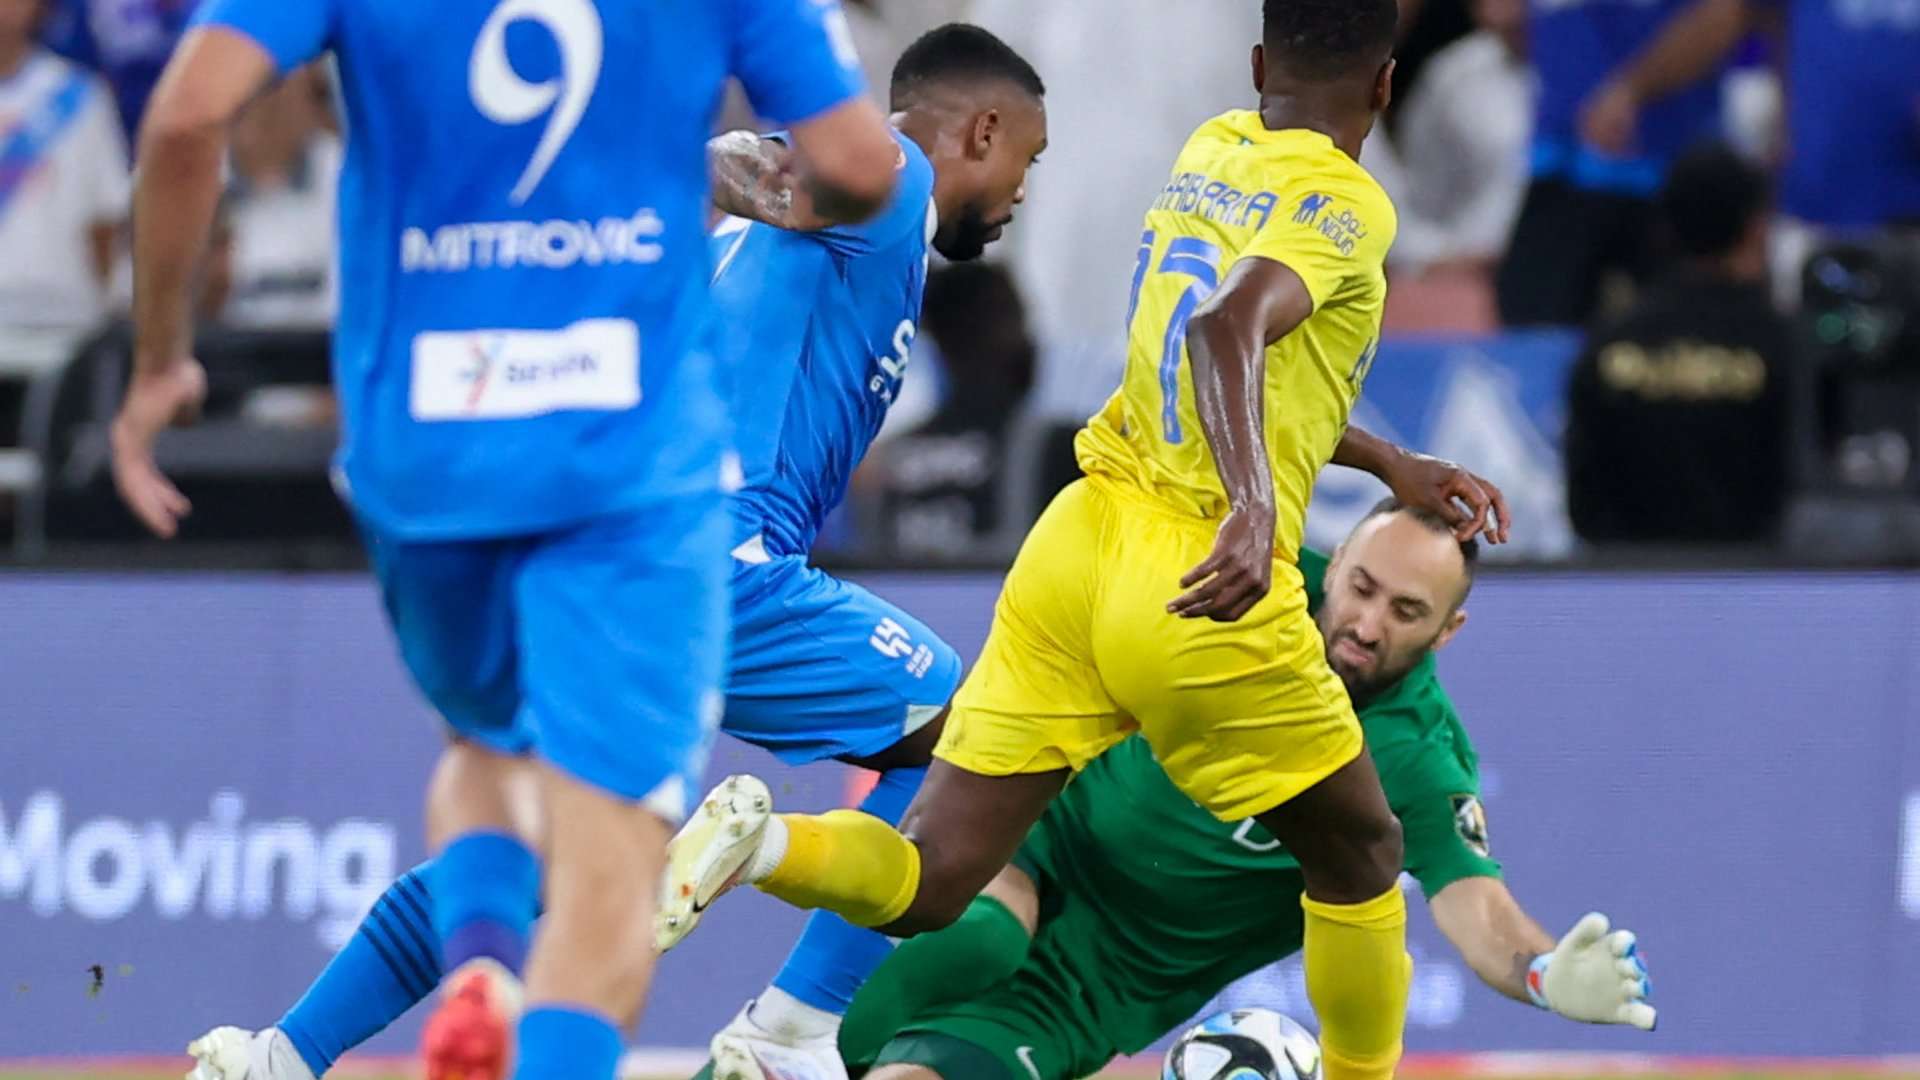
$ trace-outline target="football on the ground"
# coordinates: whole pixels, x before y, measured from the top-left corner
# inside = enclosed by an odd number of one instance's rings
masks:
[[[1168,1052],[1163,1068],[1162,1080],[1322,1080],[1320,1050],[1314,1036],[1288,1017],[1269,1009],[1247,1008],[1219,1013],[1184,1033]]]

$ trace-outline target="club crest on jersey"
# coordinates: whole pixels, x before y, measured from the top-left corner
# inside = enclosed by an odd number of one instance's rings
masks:
[[[1468,847],[1483,857],[1490,857],[1490,847],[1486,817],[1482,805],[1476,795],[1460,794],[1450,797],[1456,831]]]

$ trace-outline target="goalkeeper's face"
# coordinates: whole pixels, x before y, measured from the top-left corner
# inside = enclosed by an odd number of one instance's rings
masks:
[[[1325,579],[1325,599],[1316,618],[1326,644],[1329,664],[1358,702],[1374,697],[1400,680],[1430,652],[1445,645],[1466,621],[1459,605],[1467,586],[1466,569],[1458,543],[1448,534],[1436,532],[1406,513],[1395,512],[1372,517],[1363,522],[1335,553]]]

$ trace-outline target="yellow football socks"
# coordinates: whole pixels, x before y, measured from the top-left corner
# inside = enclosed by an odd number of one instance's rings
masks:
[[[1325,904],[1303,896],[1305,919],[1304,961],[1308,992],[1321,1027],[1320,1037],[1326,1080],[1389,1080],[1401,1055],[1405,1015],[1413,964],[1405,949],[1406,908],[1398,886],[1364,903],[1345,905]]]
[[[763,891],[799,908],[828,908],[859,927],[882,927],[899,919],[910,907],[918,889],[921,871],[919,849],[883,820],[860,811],[842,809],[820,815],[778,814],[787,831],[787,848],[771,872],[756,884]]]

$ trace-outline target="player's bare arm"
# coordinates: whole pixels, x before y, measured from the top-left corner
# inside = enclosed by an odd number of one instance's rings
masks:
[[[1298,274],[1275,260],[1251,256],[1234,263],[1221,287],[1193,316],[1187,327],[1187,344],[1195,392],[1195,408],[1231,506],[1209,557],[1182,577],[1180,585],[1190,590],[1169,603],[1167,610],[1182,617],[1232,622],[1246,614],[1270,589],[1275,522],[1275,495],[1264,430],[1264,389],[1267,346],[1289,333],[1313,312],[1312,298]]]
[[[831,222],[814,212],[810,194],[794,169],[794,150],[781,142],[743,129],[720,134],[707,143],[713,205],[723,213],[794,231],[808,231],[827,227]]]
[[[815,213],[829,223],[847,224],[862,222],[879,211],[893,192],[901,152],[882,114],[872,101],[862,96],[793,126],[789,134],[796,153],[792,168]]]
[[[1587,1023],[1628,1025],[1652,1031],[1657,1018],[1656,1010],[1644,1000],[1650,989],[1646,967],[1639,957],[1635,938],[1631,931],[1611,929],[1605,915],[1587,914],[1558,943],[1524,911],[1503,881],[1492,877],[1467,877],[1448,885],[1433,897],[1429,905],[1436,924],[1478,976],[1492,988],[1517,1001],[1536,1004],[1568,1018]]]
[[[1403,504],[1434,512],[1453,525],[1457,539],[1464,541],[1479,536],[1496,545],[1507,541],[1512,520],[1502,491],[1492,482],[1455,463],[1409,450],[1350,425],[1344,432],[1331,460],[1333,464],[1359,469],[1379,478]]]
[[[172,537],[191,505],[153,462],[153,443],[161,429],[193,418],[207,391],[204,372],[192,356],[191,297],[221,190],[229,126],[244,105],[271,83],[275,66],[261,46],[239,33],[216,27],[194,30],[181,43],[155,91],[141,127],[133,208],[135,349],[133,372],[127,395],[111,433],[116,487],[133,513],[157,536]]]

